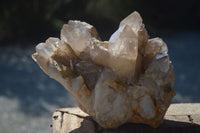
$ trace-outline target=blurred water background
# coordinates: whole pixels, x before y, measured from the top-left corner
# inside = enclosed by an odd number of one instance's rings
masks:
[[[0,3],[0,87],[0,133],[47,133],[51,132],[50,123],[51,125],[51,116],[55,109],[65,107],[71,107],[76,106],[76,102],[66,90],[62,86],[52,79],[45,75],[31,57],[35,50],[35,46],[40,42],[44,42],[49,36],[59,37],[61,26],[70,19],[73,19],[85,21],[95,26],[103,40],[107,40],[110,36],[117,28],[120,21],[134,10],[137,10],[142,16],[147,29],[151,37],[161,37],[168,45],[170,58],[173,63],[176,79],[175,89],[177,93],[172,103],[182,103],[189,102],[191,103],[200,102],[200,24],[200,2],[197,0],[190,0],[189,2],[185,0],[159,0],[161,1],[153,0],[118,0],[114,1],[108,0],[59,0],[55,1],[51,0],[32,0],[28,1],[24,0],[2,0]]]

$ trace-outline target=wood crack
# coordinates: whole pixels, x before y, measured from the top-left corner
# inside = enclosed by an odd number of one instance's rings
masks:
[[[64,115],[64,112],[61,112],[61,126],[60,129],[62,129],[62,126],[63,126],[63,115]],[[60,131],[62,131],[60,130]]]
[[[188,118],[191,123],[193,123],[193,119],[191,115],[187,115]]]

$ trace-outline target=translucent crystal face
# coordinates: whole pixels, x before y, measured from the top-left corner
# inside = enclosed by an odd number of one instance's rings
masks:
[[[138,35],[138,32],[141,28],[143,24],[142,21],[143,21],[139,13],[135,12],[133,13],[128,16],[123,20],[120,22],[120,26],[118,27],[124,26],[122,25],[126,25],[130,26],[135,33],[136,34]]]
[[[121,22],[117,31],[110,37],[109,41],[101,41],[94,27],[84,22],[76,21],[70,21],[64,25],[61,31],[61,39],[55,38],[49,38],[45,43],[41,43],[36,46],[36,52],[33,56],[33,58],[43,70],[47,74],[52,78],[61,83],[72,95],[77,101],[79,107],[85,112],[92,116],[102,127],[109,128],[115,128],[127,122],[142,123],[147,124],[153,127],[157,127],[161,124],[163,117],[175,94],[174,87],[175,80],[172,65],[167,53],[169,52],[166,44],[162,39],[158,38],[150,39],[142,21],[141,17],[138,12],[134,12],[121,21]]]
[[[63,27],[61,31],[61,40],[70,45],[70,46],[74,51],[77,56],[79,56],[82,54],[80,53],[85,53],[88,49],[89,48],[89,44],[88,40],[93,37],[99,39],[98,35],[96,31],[93,26],[90,25],[84,22],[76,21],[71,21],[71,19],[68,23],[68,24],[63,25]]]
[[[135,69],[139,67],[136,67],[136,62],[138,55],[138,41],[136,36],[132,29],[127,25],[122,25],[124,26],[120,27],[119,28],[111,37],[109,41],[110,41],[110,46],[109,44],[108,49],[109,55],[110,55],[108,64],[112,69],[116,73],[119,80],[127,80],[128,82],[134,79],[135,73],[137,71],[141,71]]]
[[[140,47],[147,42],[149,37],[144,25],[142,22],[143,21],[139,13],[137,12],[135,12],[131,14],[124,19],[120,22],[120,27],[124,25],[127,25],[131,27],[131,28],[135,33],[138,39],[138,46]]]
[[[108,63],[109,57],[108,48],[109,42],[105,41],[106,42],[102,42],[94,38],[93,38],[89,40],[90,42],[90,57],[93,62],[97,64],[102,66],[106,66]]]

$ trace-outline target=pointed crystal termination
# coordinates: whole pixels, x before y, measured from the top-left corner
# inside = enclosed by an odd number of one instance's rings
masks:
[[[142,22],[143,21],[140,15],[137,11],[134,12],[130,14],[130,15],[120,22],[120,27],[126,24],[127,25],[129,25],[135,33],[138,38],[138,43],[139,47],[140,47],[147,42],[149,37],[144,25]]]
[[[77,101],[78,106],[85,112],[92,116],[103,128],[116,128],[123,124],[128,122],[148,124],[153,127],[157,127],[162,123],[163,117],[172,100],[175,95],[174,87],[175,79],[172,65],[168,55],[168,49],[166,44],[162,39],[158,38],[149,39],[149,37],[141,18],[138,12],[134,12],[120,22],[119,29],[110,37],[109,41],[101,41],[94,27],[84,22],[76,21],[70,21],[64,25],[61,31],[61,40],[57,38],[49,38],[45,43],[41,43],[36,46],[36,52],[32,56],[34,59],[45,73],[63,85]]]
[[[88,40],[93,37],[99,39],[100,39],[96,30],[93,26],[88,24],[84,22],[76,21],[71,21],[71,20],[67,23],[69,24],[64,24],[62,29],[61,32],[61,40],[65,42],[70,45],[70,47],[74,50],[75,54],[81,58],[88,58],[89,43]]]
[[[111,36],[110,41],[109,39],[110,44],[108,47],[108,51],[110,55],[108,64],[113,70],[113,71],[117,73],[117,79],[126,82],[126,81],[130,83],[134,78],[137,78],[137,72],[139,72],[140,67],[135,66],[137,65],[141,66],[141,60],[137,61],[139,59],[138,56],[138,39],[136,35],[131,28],[127,25],[123,25]]]

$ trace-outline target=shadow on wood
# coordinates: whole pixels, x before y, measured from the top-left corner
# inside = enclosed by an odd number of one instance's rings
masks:
[[[141,124],[128,123],[123,125],[116,129],[105,129],[101,127],[89,116],[78,108],[67,108],[59,109],[53,114],[52,121],[53,119],[52,125],[53,133],[134,133],[132,132],[139,133],[188,133],[192,132],[193,133],[200,133],[200,104],[172,104],[165,115],[163,123],[157,128],[153,128],[147,125]]]
[[[131,123],[125,124],[120,127],[116,129],[105,129],[101,127],[96,123],[95,124],[95,131],[92,131],[90,129],[89,121],[88,123],[88,118],[87,118],[82,121],[84,122],[81,122],[81,126],[78,128],[71,131],[70,133],[90,133],[90,130],[92,132],[91,133],[134,133],[132,132],[139,133],[180,133],[191,133],[189,132],[196,133],[200,133],[200,125],[192,123],[182,122],[175,121],[169,120],[164,120],[162,125],[161,126],[157,128],[153,128],[149,126],[142,124],[135,124]]]

